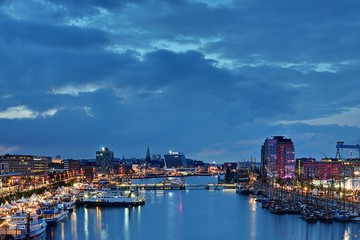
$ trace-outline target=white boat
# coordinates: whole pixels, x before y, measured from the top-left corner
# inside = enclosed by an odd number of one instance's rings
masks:
[[[69,210],[67,211],[71,212],[75,209],[76,205],[76,197],[71,195],[63,195],[65,196],[61,196],[59,201],[63,204],[64,211],[65,210]]]
[[[246,186],[238,184],[236,187],[236,192],[242,195],[249,195],[251,192],[250,188],[248,187],[250,186]]]
[[[183,181],[179,178],[173,177],[168,177],[164,179],[163,182],[164,189],[184,189],[184,185]]]
[[[82,202],[87,207],[99,206],[120,207],[128,207],[144,205],[145,203],[145,197],[140,197],[137,191],[130,190],[114,189],[99,189],[94,191],[85,191]]]
[[[72,212],[76,206],[76,202],[71,200],[69,201],[65,201],[63,202],[64,208],[64,209],[70,211],[68,212]]]
[[[44,217],[46,222],[50,225],[50,224],[54,224],[60,221],[61,221],[68,216],[69,211],[64,209],[64,207],[62,204],[54,203],[42,203],[39,205],[43,213]]]
[[[74,187],[70,188],[62,186],[61,189],[59,186],[58,189],[54,192],[56,193],[54,197],[56,199],[63,204],[65,210],[67,210],[70,212],[72,212],[74,210],[76,203],[77,198],[76,197],[79,193]]]
[[[35,213],[30,213],[20,210],[11,216],[6,218],[6,221],[1,224],[0,230],[1,240],[4,235],[5,239],[9,238],[18,240],[21,239],[25,239],[29,237],[33,238],[38,236],[46,230],[47,224],[44,218],[39,216]]]

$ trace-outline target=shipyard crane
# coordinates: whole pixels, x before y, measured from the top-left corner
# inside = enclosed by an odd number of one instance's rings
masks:
[[[328,159],[327,155],[323,152],[319,151],[319,153],[320,153],[325,157],[323,158]]]
[[[336,153],[336,158],[341,158],[340,150],[341,148],[341,150],[345,148],[350,149],[356,149],[359,153],[359,159],[360,157],[360,146],[359,144],[353,145],[346,145],[345,146],[344,141],[338,141],[336,147],[337,148]]]

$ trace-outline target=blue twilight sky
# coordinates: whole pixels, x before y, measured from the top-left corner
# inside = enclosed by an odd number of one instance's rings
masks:
[[[268,136],[283,135],[293,140],[298,157],[334,157],[336,141],[343,140],[347,144],[359,144],[360,140],[360,0],[267,0],[91,0],[3,0],[0,4],[0,154],[29,154],[54,156],[58,154],[65,158],[94,158],[96,150],[105,145],[115,152],[116,157],[145,157],[148,144],[152,154],[162,154],[170,150],[183,151],[187,157],[208,162],[217,162],[247,160],[252,156],[259,160],[261,145]],[[349,150],[344,150],[344,155],[350,156]]]

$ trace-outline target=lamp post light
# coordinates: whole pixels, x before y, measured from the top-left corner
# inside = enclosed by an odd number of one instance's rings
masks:
[[[353,173],[354,175],[353,179],[353,183],[354,197],[355,197],[354,201],[357,202],[358,202],[358,198],[359,186],[359,178],[360,172],[359,170],[355,170]],[[356,187],[355,184],[355,179],[357,182]]]

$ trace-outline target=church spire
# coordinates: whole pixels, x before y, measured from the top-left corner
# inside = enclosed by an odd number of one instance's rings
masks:
[[[150,150],[148,145],[145,159],[146,164],[147,162],[147,164],[151,161]]]

